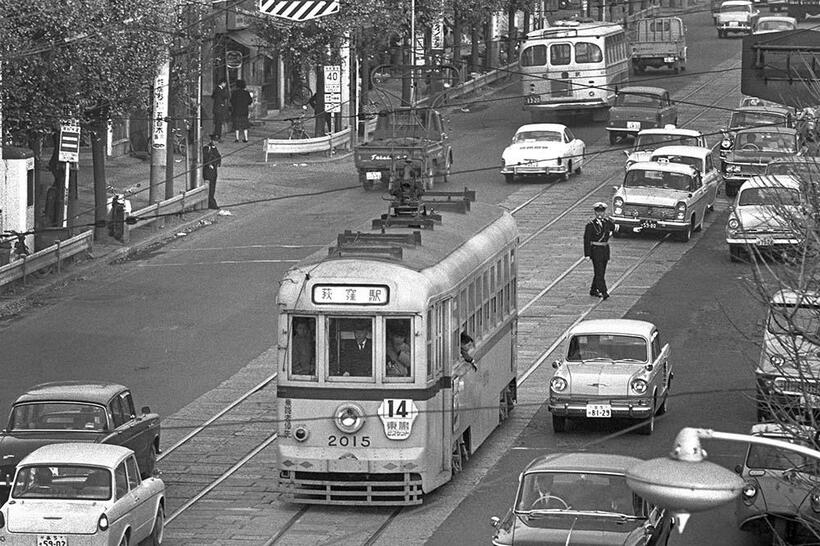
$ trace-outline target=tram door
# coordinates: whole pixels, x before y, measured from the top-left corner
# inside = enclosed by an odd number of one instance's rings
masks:
[[[442,359],[443,367],[442,373],[452,381],[452,373],[455,362],[453,347],[457,347],[459,327],[458,310],[458,297],[448,299],[442,302],[442,322],[441,326],[445,345]],[[455,417],[452,394],[452,384],[449,388],[442,389],[440,398],[442,423],[441,421],[442,432],[441,436],[443,444],[441,449],[443,469],[452,469],[452,455],[451,451],[453,432],[455,424]]]

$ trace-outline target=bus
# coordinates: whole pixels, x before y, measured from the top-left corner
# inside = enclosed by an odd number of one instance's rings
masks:
[[[389,506],[420,504],[424,495],[447,482],[509,413],[516,401],[517,315],[517,227],[512,215],[496,206],[451,198],[457,192],[434,192],[438,195],[451,194],[440,202],[425,199],[422,208],[392,205],[389,212],[358,231],[344,231],[329,248],[309,256],[286,273],[278,290],[277,488],[285,500],[301,504],[363,505]]]
[[[530,112],[534,123],[548,120],[550,114],[558,112],[577,113],[591,110],[595,121],[605,121],[609,107],[613,104],[618,87],[629,82],[629,65],[630,59],[625,29],[619,24],[607,22],[558,21],[546,28],[528,33],[522,46],[519,60],[522,79],[523,108]]]

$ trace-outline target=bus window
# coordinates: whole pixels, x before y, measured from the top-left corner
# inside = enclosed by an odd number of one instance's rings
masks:
[[[601,50],[595,43],[581,42],[575,43],[575,63],[600,63],[603,59],[603,55]]]
[[[315,342],[316,319],[312,317],[293,317],[292,321],[291,338],[291,373],[294,375],[307,375],[312,376],[316,373],[315,368],[316,340]]]
[[[550,62],[552,66],[568,65],[571,61],[571,44],[555,44],[550,46]]]
[[[368,319],[340,317],[328,317],[328,345],[329,353],[328,358],[329,372],[331,376],[371,377],[373,373],[373,360],[372,321]]]
[[[400,319],[386,319],[386,338],[385,342],[386,350],[386,361],[385,376],[390,377],[410,377],[412,358],[410,340],[412,339],[411,334],[411,319],[407,318]]]
[[[546,45],[536,45],[525,49],[524,50],[521,55],[521,66],[546,66]]]

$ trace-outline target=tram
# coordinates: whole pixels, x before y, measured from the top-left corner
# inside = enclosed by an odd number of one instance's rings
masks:
[[[567,113],[591,111],[595,120],[606,120],[608,109],[614,102],[618,87],[628,82],[630,57],[625,30],[621,25],[609,22],[556,21],[551,26],[528,33],[525,42],[521,45],[520,62],[524,100],[523,109],[530,111],[533,123],[546,120],[550,114],[562,111]]]
[[[311,255],[286,273],[278,291],[277,487],[287,501],[306,504],[404,505],[421,504],[424,495],[447,482],[510,412],[516,399],[517,308],[516,295],[518,231],[513,217],[498,207],[474,202],[474,191],[425,193],[422,201],[408,207],[394,200],[388,212],[359,231],[344,231],[329,248]]]

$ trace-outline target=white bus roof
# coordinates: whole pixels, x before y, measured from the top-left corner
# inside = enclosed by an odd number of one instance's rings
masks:
[[[551,26],[529,32],[526,36],[526,40],[536,40],[558,38],[587,37],[597,37],[611,35],[625,32],[623,28],[620,24],[609,22],[594,21],[590,22],[568,21],[556,21]]]

